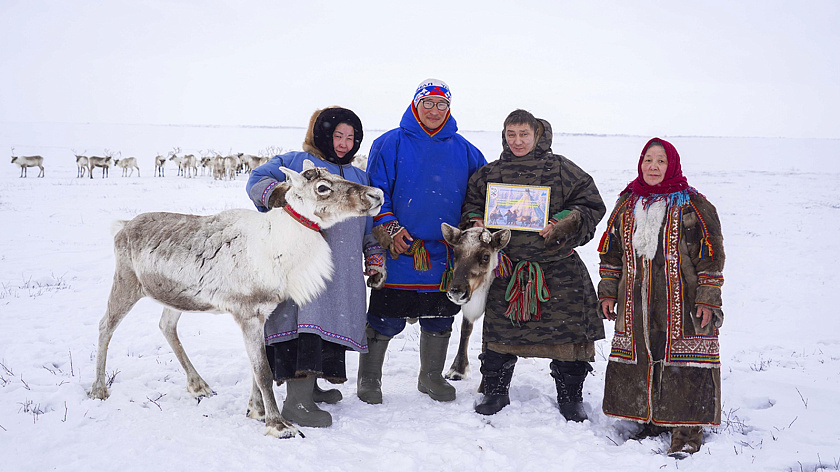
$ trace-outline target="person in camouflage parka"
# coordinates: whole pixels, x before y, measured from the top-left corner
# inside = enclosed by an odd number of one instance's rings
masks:
[[[585,244],[593,238],[596,226],[606,213],[606,208],[591,176],[565,157],[551,152],[552,130],[548,121],[539,120],[526,110],[516,110],[506,118],[500,159],[481,168],[470,178],[462,214],[462,228],[484,225],[487,183],[495,183],[550,187],[549,224],[541,232],[514,230],[504,251],[515,269],[514,274],[494,279],[488,294],[483,329],[484,352],[480,355],[485,397],[475,408],[479,414],[494,414],[509,403],[508,392],[517,356],[549,358],[558,393],[558,406],[567,420],[582,421],[587,418],[582,405],[582,386],[595,354],[594,341],[605,338],[603,322],[599,314],[595,289],[584,264],[574,249]],[[529,301],[526,306],[516,306],[517,280],[520,288],[528,285],[528,272],[536,275],[530,279],[536,284],[538,292],[520,297]]]

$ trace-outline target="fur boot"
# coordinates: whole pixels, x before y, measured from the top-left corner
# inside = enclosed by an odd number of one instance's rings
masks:
[[[420,356],[421,366],[418,381],[418,390],[429,395],[433,399],[437,401],[455,401],[456,389],[446,381],[442,376],[451,330],[449,329],[440,333],[432,333],[421,329],[420,348]]]
[[[668,455],[681,458],[698,452],[702,444],[703,436],[701,427],[674,427],[671,432],[671,444],[668,451]]]

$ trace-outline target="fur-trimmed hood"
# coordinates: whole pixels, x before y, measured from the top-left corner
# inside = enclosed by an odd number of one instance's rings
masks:
[[[302,148],[307,152],[323,160],[340,165],[350,164],[358,151],[363,138],[363,131],[361,122],[357,115],[351,110],[335,106],[317,110],[312,114]],[[354,128],[354,146],[342,159],[337,156],[332,146],[332,135],[337,125],[345,122]]]

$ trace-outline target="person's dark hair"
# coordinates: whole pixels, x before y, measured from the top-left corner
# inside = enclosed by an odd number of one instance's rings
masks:
[[[659,146],[664,148],[665,147],[663,143],[657,139],[652,139],[648,144],[643,151],[642,155],[644,155],[647,151],[649,149],[654,146]]]
[[[355,113],[348,109],[337,107],[330,107],[322,111],[317,118],[313,127],[313,138],[315,146],[322,152],[328,161],[342,165],[349,164],[353,159],[356,153],[359,149],[363,138],[363,131],[361,122],[359,118]],[[333,147],[332,135],[336,127],[341,123],[345,123],[351,126],[354,130],[354,146],[343,158],[338,158]]]
[[[510,113],[504,121],[504,130],[510,125],[517,124],[528,124],[536,134],[540,131],[539,121],[531,113],[526,110],[518,109]]]

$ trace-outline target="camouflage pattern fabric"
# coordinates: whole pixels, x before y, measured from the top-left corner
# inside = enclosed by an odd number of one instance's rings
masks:
[[[521,260],[538,262],[544,271],[551,297],[541,305],[542,319],[515,324],[504,315],[508,305],[504,297],[509,278],[497,278],[491,286],[486,307],[483,336],[485,342],[513,345],[552,344],[591,342],[605,337],[602,319],[597,306],[597,296],[585,265],[573,249],[590,241],[598,223],[606,213],[606,208],[593,179],[570,160],[551,151],[552,131],[549,122],[540,119],[543,128],[535,150],[525,156],[517,157],[512,154],[502,134],[503,150],[501,157],[478,170],[469,180],[465,202],[462,208],[462,228],[471,225],[470,219],[484,214],[487,182],[508,184],[546,186],[551,188],[548,216],[555,216],[566,210],[578,210],[581,218],[579,226],[563,247],[547,249],[543,238],[537,232],[514,230],[505,251],[514,266]]]

